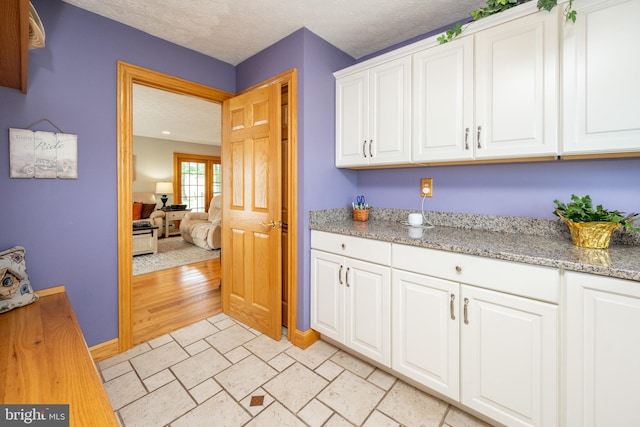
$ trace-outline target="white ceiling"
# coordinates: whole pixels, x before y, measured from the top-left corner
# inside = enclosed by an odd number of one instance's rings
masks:
[[[338,48],[357,59],[417,36],[468,17],[470,11],[486,5],[486,0],[156,0],[152,1],[130,0],[62,0],[67,3],[122,23],[160,38],[231,64],[236,65],[299,29],[305,27]],[[219,110],[219,106],[196,99],[147,88],[137,88],[134,95],[134,135],[202,143],[220,143],[219,119],[210,121],[212,105]],[[172,135],[162,135],[160,130],[170,130]],[[157,128],[158,123],[162,124],[162,129]]]
[[[486,0],[156,0],[152,1],[130,0],[63,0],[68,3],[125,24],[160,38],[229,63],[234,66],[299,29],[305,27],[335,46],[357,59],[424,33],[444,26],[469,16],[469,12],[486,4]]]
[[[181,141],[195,143],[221,145],[221,105],[193,97],[177,94],[140,85],[134,83],[133,90],[133,135],[176,141]],[[171,134],[164,134],[163,131],[169,131]]]

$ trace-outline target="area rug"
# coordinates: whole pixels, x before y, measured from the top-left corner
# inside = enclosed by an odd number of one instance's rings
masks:
[[[140,255],[133,257],[133,276],[144,274],[202,261],[219,258],[220,254],[220,250],[206,250],[186,242],[180,237],[158,239],[158,253],[154,254]]]

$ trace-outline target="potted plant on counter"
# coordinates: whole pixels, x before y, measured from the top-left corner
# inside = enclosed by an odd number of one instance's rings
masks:
[[[640,227],[635,227],[634,223],[640,219],[640,214],[636,213],[626,214],[616,210],[610,210],[604,209],[602,205],[597,205],[594,209],[592,200],[589,195],[581,196],[571,195],[571,202],[566,204],[554,199],[556,206],[554,214],[566,222],[569,227],[573,244],[582,247],[602,249],[608,248],[611,236],[615,230],[621,226],[628,230],[636,231],[640,231]]]

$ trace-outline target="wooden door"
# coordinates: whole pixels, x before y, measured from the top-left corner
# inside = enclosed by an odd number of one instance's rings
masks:
[[[276,340],[280,340],[282,334],[281,307],[281,195],[280,84],[272,84],[243,94],[223,102],[223,140],[222,144],[223,192],[222,253],[222,303],[224,312]]]

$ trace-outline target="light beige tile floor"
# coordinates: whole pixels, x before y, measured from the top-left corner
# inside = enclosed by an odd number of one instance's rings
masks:
[[[319,341],[304,350],[293,346],[285,339],[277,342],[224,315],[220,314],[135,347],[129,351],[97,363],[117,418],[122,426],[220,427],[225,426],[364,426],[368,427],[387,426],[480,427],[487,424],[442,401],[411,386],[389,374],[323,341]]]

